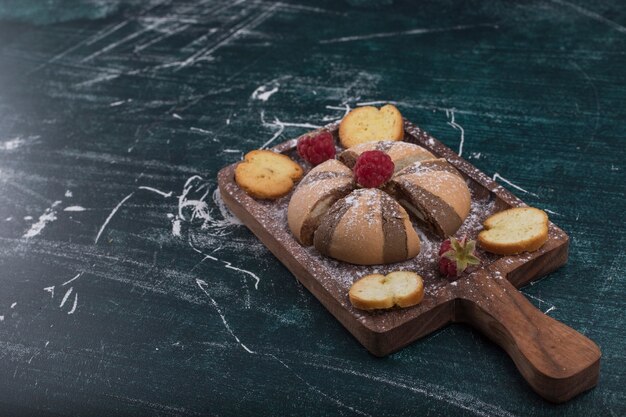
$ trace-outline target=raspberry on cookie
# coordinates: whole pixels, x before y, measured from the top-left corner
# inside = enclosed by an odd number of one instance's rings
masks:
[[[394,172],[394,164],[391,158],[384,152],[376,150],[364,152],[359,156],[353,169],[354,174],[358,184],[366,188],[376,188],[381,186],[391,178]]]

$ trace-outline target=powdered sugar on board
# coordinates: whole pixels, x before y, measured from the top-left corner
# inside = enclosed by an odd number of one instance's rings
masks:
[[[501,278],[508,279],[510,271],[514,271],[524,264],[535,261],[541,252],[508,257],[501,257],[478,250],[477,254],[482,260],[482,265],[469,268],[455,281],[440,276],[438,269],[438,253],[443,239],[424,230],[414,223],[421,240],[421,251],[417,256],[404,262],[386,265],[363,266],[340,262],[322,255],[313,247],[305,247],[298,243],[289,229],[287,218],[289,202],[294,192],[274,201],[256,200],[244,192],[234,181],[234,164],[219,172],[220,189],[228,204],[244,214],[243,221],[253,230],[272,252],[320,302],[324,304],[367,348],[382,354],[395,347],[388,344],[386,348],[369,342],[364,337],[382,338],[381,343],[393,342],[384,336],[403,325],[413,328],[412,340],[422,337],[441,323],[428,321],[427,317],[441,313],[442,320],[453,314],[451,302],[467,291],[472,294],[472,286],[462,285],[473,272],[492,273],[494,269],[503,273]],[[494,213],[510,207],[524,205],[522,201],[496,183],[492,179],[411,123],[405,122],[405,141],[422,146],[430,151],[438,158],[442,158],[455,167],[464,179],[471,194],[470,212],[456,234],[458,238],[465,236],[469,239],[476,239],[485,219]],[[397,270],[415,271],[423,277],[426,296],[420,304],[409,308],[370,312],[356,309],[350,303],[348,293],[352,283],[367,274],[378,273],[385,274]],[[279,144],[271,149],[276,152],[285,154],[302,165],[306,175],[311,171],[311,166],[300,159],[295,149],[296,139]],[[515,274],[516,286],[528,281],[533,276],[521,277]],[[330,182],[320,176],[315,182],[303,180],[302,185],[311,188],[306,184]],[[360,206],[359,213],[367,211],[367,201],[353,201]],[[331,131],[337,140],[337,126],[330,125],[322,128]],[[354,209],[343,212],[344,219]],[[420,320],[423,314],[427,321]]]
[[[398,270],[409,270],[414,271],[423,276],[426,294],[435,294],[449,283],[448,279],[440,276],[438,272],[438,252],[443,239],[423,229],[418,225],[414,223],[414,227],[420,237],[421,245],[420,253],[414,258],[403,262],[385,265],[361,266],[338,261],[322,255],[313,247],[304,247],[297,242],[289,229],[287,221],[287,210],[292,193],[275,201],[255,201],[256,205],[249,207],[257,219],[261,219],[264,226],[300,261],[305,264],[322,284],[335,286],[346,295],[353,282],[367,274],[378,273],[386,274]],[[482,224],[485,219],[496,211],[496,205],[491,194],[486,192],[482,186],[471,179],[467,179],[469,188],[472,195],[470,213],[458,231],[456,236],[466,236],[471,239],[476,239],[478,233],[482,228]],[[478,249],[478,254],[485,263],[490,263],[498,257]],[[355,206],[361,204],[363,200],[352,194],[343,199],[349,204]],[[310,168],[302,162],[296,152],[288,152],[287,154],[306,168],[307,173]],[[255,214],[254,206],[262,211]],[[374,194],[374,190],[360,190]]]

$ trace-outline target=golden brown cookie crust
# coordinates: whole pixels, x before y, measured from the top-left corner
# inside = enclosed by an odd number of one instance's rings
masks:
[[[295,162],[285,155],[266,150],[254,150],[246,154],[243,161],[236,166],[235,171],[235,181],[244,191],[253,197],[261,199],[275,199],[283,196],[289,193],[293,187],[295,182],[301,179],[303,175],[303,169]]]
[[[478,241],[481,247],[490,252],[502,255],[511,255],[538,250],[548,240],[548,217],[546,213],[539,209],[531,207],[522,207],[505,210],[495,214],[486,219],[484,223],[485,230],[481,231],[478,236]]]
[[[387,140],[394,141],[402,140],[404,136],[403,119],[401,114],[397,108],[390,103],[378,109],[372,106],[359,107],[351,111],[341,122],[339,128],[339,135],[341,143],[346,149],[362,143]]]

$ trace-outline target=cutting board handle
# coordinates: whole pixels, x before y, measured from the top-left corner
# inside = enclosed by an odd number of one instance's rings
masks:
[[[534,391],[547,400],[556,403],[564,402],[596,385],[598,380],[601,353],[597,345],[588,338],[562,323],[548,316],[534,306],[506,278],[494,276],[482,271],[456,283],[460,290],[455,307],[455,321],[467,323],[478,329],[485,335],[503,348],[513,360],[518,369]]]

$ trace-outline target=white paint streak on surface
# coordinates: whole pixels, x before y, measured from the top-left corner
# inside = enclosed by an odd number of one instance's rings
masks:
[[[95,239],[94,244],[97,244],[100,238],[100,237],[108,224],[116,213],[124,203],[134,195],[134,192],[131,192],[118,203],[111,212],[102,225]]]
[[[216,42],[198,50],[186,59],[184,61],[176,63],[177,67],[175,71],[179,70],[203,60],[207,60],[213,52],[226,45],[232,40],[237,38],[246,31],[253,29],[267,19],[272,16],[278,5],[274,4],[267,8],[257,15],[243,20],[240,24],[236,25],[232,28]]]
[[[197,219],[203,220],[201,228],[210,231],[213,236],[222,236],[229,233],[225,230],[232,226],[242,224],[239,220],[229,212],[225,206],[217,189],[213,193],[213,202],[220,212],[222,219],[216,218],[213,214],[214,210],[211,208],[206,200],[210,192],[209,183],[198,175],[194,175],[187,180],[180,195],[178,197],[178,210],[173,222],[173,230],[174,234],[180,231],[178,224],[185,222],[191,222]]]
[[[371,415],[353,407],[348,406],[339,400],[325,393],[307,381],[284,362],[275,355],[256,351],[251,349],[244,344],[234,332],[228,323],[224,314],[214,298],[210,294],[207,289],[208,285],[206,281],[200,279],[196,279],[197,285],[208,298],[218,314],[226,330],[237,343],[249,354],[263,356],[271,358],[291,372],[310,389],[330,400],[339,406],[347,409],[360,415],[369,416]]]
[[[210,294],[207,289],[207,283],[200,279],[195,279],[198,286],[210,300],[221,319],[226,329],[229,333],[243,349],[247,352],[251,354],[256,354],[256,352],[251,350],[245,345],[241,341],[233,331],[226,320],[226,319],[219,306],[215,300]]]
[[[398,102],[394,101],[389,101],[375,100],[377,101],[358,102],[357,101],[356,106],[371,106],[384,105],[389,104],[398,105]]]
[[[267,122],[265,119],[265,115],[263,110],[260,115],[263,126],[272,127],[276,127],[278,128],[274,135],[259,148],[261,149],[265,149],[279,137],[284,131],[286,127],[298,127],[312,129],[317,129],[323,127],[321,126],[308,123],[299,123],[283,122],[275,117],[273,122]]]
[[[74,296],[74,301],[71,309],[67,314],[69,315],[74,314],[77,308],[78,295],[76,292]]]
[[[51,286],[49,287],[45,287],[44,290],[45,291],[50,293],[51,294],[51,298],[55,297],[54,296],[54,292],[55,286]]]
[[[190,127],[190,131],[199,132],[197,133],[211,134],[211,132],[204,129],[199,128],[195,127]]]
[[[62,286],[65,286],[70,283],[74,281],[79,278],[82,274],[82,272],[79,273],[69,280],[63,283]]]
[[[14,138],[10,139],[0,142],[0,150],[12,150],[16,149],[22,145],[26,142],[23,138],[19,137]]]
[[[147,32],[153,30],[164,22],[161,20],[156,20],[150,24],[131,34],[123,38],[118,41],[111,43],[97,51],[82,59],[80,62],[83,63],[93,59],[99,56],[104,53],[108,52],[119,46],[140,36]]]
[[[97,244],[102,233],[105,229],[107,225],[111,220],[116,213],[125,202],[133,196],[135,192],[132,192],[119,202],[117,206],[113,209],[101,227],[95,239],[94,244]],[[172,191],[168,192],[165,192],[152,187],[144,186],[139,186],[138,189],[142,190],[146,190],[160,195],[166,198],[170,197],[174,194]]]
[[[356,376],[402,389],[447,403],[478,416],[485,417],[515,417],[515,415],[497,406],[482,401],[464,393],[453,391],[449,391],[442,387],[430,383],[422,382],[420,385],[404,383],[396,380],[373,375],[358,371],[325,364],[315,363],[304,363],[314,367]]]
[[[537,301],[539,301],[539,306],[537,307],[541,307],[542,304],[546,304],[550,306],[546,312],[545,310],[545,314],[556,309],[556,306],[536,296],[534,296],[530,294],[524,293],[527,296]]]
[[[280,124],[271,124],[278,127],[274,135],[261,146],[260,149],[264,149],[276,140],[284,131],[284,125]]]
[[[458,155],[462,156],[464,141],[464,130],[457,122],[456,124],[454,111],[455,110],[451,109],[450,110],[446,110],[446,115],[449,119],[447,124],[454,128],[455,129],[460,131],[460,139]]]
[[[246,270],[232,266],[231,262],[221,260],[222,263],[224,263],[225,267],[229,269],[237,271],[242,272],[250,276],[254,279],[255,279],[255,289],[259,290],[258,289],[258,285],[260,281],[260,278],[255,274],[247,270]]]
[[[278,91],[280,87],[280,83],[276,82],[273,82],[267,85],[261,85],[252,93],[251,98],[257,100],[265,102],[274,94]]]
[[[357,414],[371,417],[371,415],[365,412],[354,407],[349,406],[336,398],[329,395],[322,391],[318,388],[307,381],[304,378],[294,371],[286,364],[276,356],[272,354],[263,354],[263,355],[271,357],[282,365],[291,372],[310,389],[330,400],[334,403],[343,408],[345,408]]]
[[[340,120],[346,117],[349,112],[350,112],[351,108],[347,103],[343,103],[343,107],[335,106],[328,106],[330,105],[324,106],[327,108],[325,109],[336,110],[343,110],[344,114],[340,117],[338,118],[334,116],[326,116],[321,120],[325,121]]]
[[[134,52],[137,53],[167,38],[177,34],[184,31],[191,26],[188,24],[184,24],[180,25],[177,23],[170,27],[161,35],[145,43],[138,45],[134,47]]]
[[[228,211],[224,204],[218,191],[214,192],[213,197],[214,202],[222,215],[223,219],[217,219],[213,218],[210,208],[206,201],[209,192],[208,185],[200,175],[194,175],[187,179],[184,185],[181,193],[178,197],[178,215],[168,214],[172,222],[172,234],[175,236],[181,236],[181,229],[182,223],[199,219],[203,220],[202,228],[211,228],[219,233],[224,233],[224,229],[230,226],[242,223]],[[111,212],[101,227],[93,244],[97,244],[104,230],[113,217],[123,204],[134,195],[134,192],[126,196]],[[166,192],[149,186],[139,186],[138,189],[153,192],[165,198],[173,197],[173,191]],[[200,197],[191,197],[192,193],[203,193]],[[187,210],[191,210],[190,215]]]
[[[184,221],[188,220],[184,212],[184,210],[189,206],[192,210],[191,216],[189,220],[193,220],[196,218],[201,218],[205,220],[210,219],[210,216],[208,206],[204,200],[208,194],[208,190],[199,198],[195,198],[189,199],[188,196],[191,191],[200,192],[206,188],[207,186],[202,177],[198,175],[194,175],[187,179],[183,187],[183,191],[178,198],[178,218]],[[197,185],[197,181],[200,181],[200,185]]]
[[[572,3],[562,0],[550,0],[551,2],[568,7],[574,10],[580,14],[602,23],[618,31],[618,32],[626,34],[626,27],[623,26],[599,14]]]
[[[238,271],[248,275],[252,277],[255,281],[255,289],[258,290],[258,285],[261,279],[255,274],[250,271],[235,267],[233,267],[231,262],[222,260],[215,257],[207,254],[194,247],[190,240],[189,244],[192,249],[198,253],[204,256],[204,257],[196,266],[208,259],[220,262],[224,264],[225,268]],[[217,250],[222,248],[218,248]]]
[[[492,178],[495,182],[498,179],[513,187],[518,190],[536,197],[540,196],[536,194],[528,191],[504,178],[499,174],[499,173],[495,172]]]
[[[172,235],[179,237],[181,236],[181,220],[177,218],[172,220]]]
[[[70,296],[73,291],[73,287],[70,287],[66,292],[59,306],[59,307],[63,307],[67,300]]]
[[[103,31],[97,33],[93,36],[85,40],[86,45],[90,45],[106,37],[120,29],[126,26],[130,21],[125,21],[115,25],[113,25],[103,29]]]
[[[275,119],[275,123],[279,123],[283,126],[288,127],[297,127],[306,128],[317,129],[322,127],[323,126],[307,123],[300,123],[282,122],[276,118]]]
[[[231,225],[244,225],[228,208],[222,199],[220,189],[216,188],[212,196],[214,202],[218,208],[223,219],[223,223],[220,223],[225,227]]]
[[[122,71],[112,70],[108,70],[104,69],[102,73],[91,79],[75,84],[76,87],[90,87],[96,84],[106,81],[112,80],[117,78],[122,75]]]
[[[84,45],[90,45],[102,39],[121,28],[128,24],[128,21],[126,21],[114,26],[110,26],[106,27],[101,31],[92,36],[85,39],[59,53],[37,67],[27,73],[27,75],[34,73],[74,51],[78,49]]]
[[[308,6],[300,4],[292,4],[281,2],[275,3],[280,6],[281,10],[285,10],[304,11],[314,12],[328,14],[335,14],[340,15],[341,13],[321,8],[317,7]]]
[[[39,217],[38,221],[32,225],[30,229],[22,236],[25,238],[30,238],[40,234],[42,230],[46,227],[46,225],[56,220],[57,219],[55,207],[59,205],[62,201],[58,200],[52,204],[50,208],[46,209],[43,214]]]
[[[194,247],[192,243],[190,241],[189,243],[190,247],[195,251],[200,254],[204,256],[204,258],[199,262],[201,263],[208,259],[215,261],[218,261],[218,258],[215,257],[204,253],[198,249]]]
[[[455,31],[465,30],[482,27],[493,28],[497,29],[499,27],[493,24],[479,24],[477,25],[459,25],[450,27],[438,28],[420,28],[403,31],[389,32],[375,33],[363,35],[350,36],[330,39],[320,41],[321,44],[325,44],[347,42],[383,38],[412,35],[419,35]]]
[[[166,198],[172,197],[173,193],[172,191],[166,192],[165,192],[152,187],[146,186],[139,186],[138,189],[150,191],[158,194]]]
[[[34,142],[41,137],[38,135],[33,136],[21,137],[16,137],[0,141],[0,150],[11,151],[19,148],[23,146]]]
[[[85,208],[81,206],[69,206],[63,209],[66,212],[79,212],[86,211],[86,208]]]

